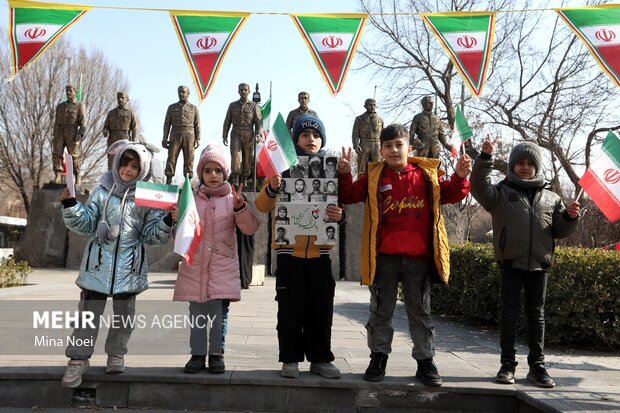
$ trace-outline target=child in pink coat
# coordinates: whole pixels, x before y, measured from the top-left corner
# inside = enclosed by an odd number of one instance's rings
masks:
[[[241,284],[237,249],[236,226],[246,235],[254,234],[259,226],[259,222],[241,194],[242,184],[236,192],[226,180],[229,174],[229,166],[224,157],[222,149],[218,145],[210,144],[202,151],[196,172],[201,182],[195,192],[195,201],[203,232],[202,239],[190,265],[183,261],[180,267],[175,287],[173,301],[189,301],[190,318],[193,322],[190,333],[191,358],[185,366],[185,373],[197,373],[205,368],[208,353],[208,372],[216,374],[225,372],[223,356],[224,350],[224,338],[226,331],[226,315],[230,301],[239,301]]]

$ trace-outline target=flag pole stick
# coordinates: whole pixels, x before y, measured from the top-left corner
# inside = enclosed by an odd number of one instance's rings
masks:
[[[583,187],[581,188],[580,189],[580,190],[575,200],[575,201],[579,201],[579,199],[580,199],[582,195],[584,190],[583,191]]]

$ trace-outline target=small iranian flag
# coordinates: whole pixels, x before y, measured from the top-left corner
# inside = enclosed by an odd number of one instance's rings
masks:
[[[207,96],[214,82],[224,57],[231,43],[247,19],[249,13],[208,12],[190,11],[170,11],[170,15],[196,86],[199,91],[201,100]]]
[[[357,48],[368,14],[333,14],[329,15],[290,15],[310,50],[315,61],[332,94],[338,93],[342,87],[349,67]]]
[[[271,96],[265,104],[261,106],[261,117],[263,125],[262,135],[258,144],[256,148],[256,153],[260,153],[268,136],[271,134],[271,125],[270,118],[272,101]],[[256,176],[260,177],[264,177],[265,173],[262,169],[260,162],[256,162]]]
[[[294,144],[291,138],[290,133],[281,114],[279,112],[271,132],[267,137],[263,146],[258,156],[258,160],[260,167],[266,178],[270,178],[288,169],[297,163],[297,158]]]
[[[266,137],[269,133],[271,124],[270,119],[272,103],[271,96],[266,103],[265,101],[265,104],[261,106],[261,117],[263,125],[263,137],[266,138]]]
[[[489,64],[494,32],[495,12],[450,12],[444,13],[420,14],[423,20],[440,42],[450,57],[453,63],[464,79],[472,93],[477,97],[481,94]]]
[[[28,1],[19,1],[9,0],[9,37],[13,62],[12,71],[14,75],[34,61],[72,25],[92,7],[86,6],[69,5]]]
[[[579,8],[555,9],[558,14],[568,25],[577,36],[585,43],[593,57],[605,73],[607,73],[615,84],[620,87],[620,4],[605,4],[601,5]]]
[[[202,230],[200,218],[198,214],[192,190],[188,176],[186,176],[181,195],[178,208],[178,220],[174,246],[174,252],[180,255],[184,258],[187,265],[191,265],[193,256],[199,245],[202,238]]]
[[[592,163],[578,183],[596,204],[611,223],[614,223],[620,219],[620,141],[617,136],[610,131],[605,140],[602,147],[602,153]]]
[[[460,109],[460,106],[457,105],[455,111],[455,126],[452,135],[452,152],[452,157],[456,158],[459,150],[463,142],[464,142],[473,136],[473,134],[467,123],[467,122]]]
[[[177,204],[178,196],[178,186],[152,183],[150,182],[139,181],[136,183],[135,200],[135,204],[138,206],[143,206],[164,209],[169,209]]]

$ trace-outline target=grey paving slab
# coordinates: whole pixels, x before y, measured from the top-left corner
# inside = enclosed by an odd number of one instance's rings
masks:
[[[503,394],[521,394],[536,402],[551,404],[559,411],[576,412],[597,411],[620,411],[620,358],[616,353],[576,351],[546,348],[547,364],[558,385],[555,389],[539,389],[526,380],[527,367],[525,342],[518,344],[517,384],[507,386],[494,383],[493,378],[499,366],[499,343],[497,331],[462,325],[450,319],[434,316],[436,331],[436,361],[445,383],[442,390],[464,392],[480,392]],[[367,288],[355,282],[338,281],[336,290],[332,336],[332,345],[336,358],[335,363],[343,373],[343,379],[328,381],[329,386],[344,386],[353,384],[359,388],[387,388],[398,385],[418,388],[422,385],[414,378],[416,363],[411,357],[412,344],[408,334],[408,325],[403,305],[397,305],[394,320],[395,333],[392,352],[389,359],[386,379],[378,386],[365,382],[361,378],[368,363],[369,351],[366,345],[366,331],[364,327],[367,320],[369,292]],[[267,277],[263,286],[242,290],[242,301],[231,304],[225,361],[229,375],[222,379],[241,382],[256,380],[284,380],[278,375],[279,370],[276,325],[277,304],[274,300],[274,278]],[[162,331],[145,336],[135,333],[130,342],[130,349],[126,359],[129,371],[142,368],[164,369],[162,374],[182,380],[182,368],[189,355],[185,353],[190,332],[181,328],[173,331]],[[68,300],[77,305],[80,290],[73,284],[77,271],[36,269],[30,278],[28,286],[0,290],[0,301],[19,301]],[[56,353],[45,355],[0,355],[0,373],[16,367],[61,367],[66,364],[63,348]],[[150,273],[151,288],[138,297],[138,301],[162,300],[171,301],[175,276],[171,273]],[[308,373],[309,363],[301,363],[299,386],[313,386],[326,380]],[[160,355],[139,355],[139,348],[149,341],[155,340],[162,350]],[[104,341],[100,337],[95,355],[90,362],[100,372],[105,362],[102,346]],[[18,329],[2,340],[24,340]],[[0,326],[7,319],[4,313]],[[131,397],[142,398],[139,393]]]

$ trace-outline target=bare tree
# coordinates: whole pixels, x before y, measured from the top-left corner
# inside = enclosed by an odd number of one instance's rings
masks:
[[[360,50],[365,59],[364,69],[370,70],[380,78],[389,79],[382,88],[387,109],[398,116],[408,116],[419,111],[418,102],[420,96],[429,92],[437,95],[445,110],[444,118],[449,126],[454,127],[454,102],[466,103],[469,115],[484,125],[496,125],[498,134],[510,135],[511,131],[521,138],[535,140],[549,152],[552,164],[547,172],[557,191],[562,195],[562,190],[556,177],[561,173],[567,175],[576,188],[579,177],[574,166],[589,164],[590,146],[597,141],[596,134],[603,131],[620,129],[617,122],[618,100],[610,97],[614,95],[613,85],[601,72],[583,45],[551,11],[538,11],[515,13],[498,13],[491,64],[485,88],[479,100],[469,99],[465,94],[451,63],[439,44],[415,13],[424,12],[482,10],[502,10],[516,7],[516,1],[431,0],[360,0],[361,8],[370,13],[371,35],[366,37]],[[496,157],[495,169],[505,170],[505,163]],[[528,9],[529,2],[519,2],[518,9]],[[546,6],[536,1],[537,8]]]
[[[116,92],[127,88],[128,83],[121,70],[112,66],[100,51],[88,51],[83,48],[77,49],[61,38],[27,69],[20,72],[13,80],[3,82],[0,88],[0,98],[3,103],[0,107],[0,184],[10,192],[17,194],[22,200],[26,213],[30,208],[30,200],[34,189],[39,188],[48,180],[51,173],[51,146],[55,108],[64,98],[64,85],[71,84],[82,88],[82,99],[85,103],[87,114],[87,129],[82,142],[82,173],[84,182],[92,182],[106,165],[105,158],[106,141],[101,134],[106,114],[115,104]],[[0,49],[0,67],[4,68],[3,77],[9,78],[10,57],[5,36],[0,36],[3,45]]]

